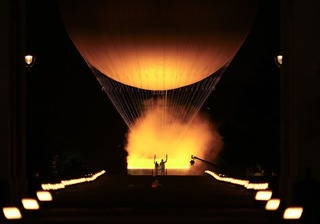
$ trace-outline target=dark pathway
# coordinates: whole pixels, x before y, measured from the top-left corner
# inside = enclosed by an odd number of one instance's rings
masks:
[[[246,190],[240,187],[229,184],[219,182],[207,175],[199,176],[160,176],[156,177],[148,176],[113,176],[103,175],[94,182],[72,186],[63,190],[53,191],[53,202],[41,203],[41,209],[37,211],[30,211],[24,217],[23,223],[91,223],[95,224],[100,223],[214,223],[244,223],[248,224],[253,223],[268,223],[268,215],[261,204],[254,200],[255,192]]]

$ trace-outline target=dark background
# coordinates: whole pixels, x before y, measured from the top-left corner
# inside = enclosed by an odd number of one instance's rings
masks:
[[[84,172],[105,169],[112,174],[125,174],[126,154],[124,147],[127,128],[125,124],[87,65],[77,51],[67,34],[61,21],[57,4],[54,0],[47,1],[27,0],[27,51],[37,56],[35,66],[28,72],[27,93],[27,134],[28,166],[33,172],[39,170],[43,176],[51,175],[53,170],[50,160],[57,154],[58,173]],[[209,113],[212,119],[219,127],[220,134],[223,136],[225,145],[221,155],[221,159],[225,164],[248,167],[258,163],[267,169],[279,170],[280,144],[279,138],[280,132],[279,121],[280,109],[279,100],[280,72],[274,61],[274,56],[279,53],[279,2],[275,0],[261,0],[256,19],[249,36],[217,85],[216,90],[211,95],[202,109]]]

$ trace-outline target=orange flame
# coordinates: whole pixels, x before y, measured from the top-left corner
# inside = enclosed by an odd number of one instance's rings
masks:
[[[184,169],[186,170],[190,168],[190,163],[191,155],[196,155],[202,158],[210,159],[211,160],[217,157],[222,147],[222,140],[215,127],[209,120],[208,117],[199,114],[188,124],[182,122],[181,119],[175,117],[174,114],[167,110],[158,107],[147,110],[144,116],[137,120],[137,121],[133,128],[128,132],[126,149],[128,152],[128,169],[150,169],[154,168],[154,156],[158,163],[168,155],[168,160],[166,164],[166,169]]]

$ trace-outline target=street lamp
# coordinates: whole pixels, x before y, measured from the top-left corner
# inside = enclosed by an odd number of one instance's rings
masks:
[[[26,54],[24,58],[25,62],[25,66],[29,69],[31,69],[33,66],[35,62],[36,58],[34,55],[32,55],[28,54],[27,56]]]
[[[276,55],[274,59],[277,66],[277,67],[281,67],[281,66],[283,62],[283,56],[281,55],[277,55],[277,57]]]

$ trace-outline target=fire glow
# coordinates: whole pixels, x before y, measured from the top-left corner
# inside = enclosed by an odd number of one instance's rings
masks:
[[[137,121],[135,126],[129,131],[127,138],[128,141],[126,149],[129,153],[128,160],[128,169],[152,169],[154,166],[154,156],[158,163],[168,155],[168,160],[166,164],[166,169],[190,169],[190,156],[194,154],[208,158],[215,159],[218,155],[222,146],[222,141],[220,136],[213,125],[208,118],[203,115],[197,114],[195,118],[190,122],[185,122],[185,123],[174,116],[174,111],[168,113],[172,110],[164,110],[160,108],[155,108],[147,110],[146,114]]]

